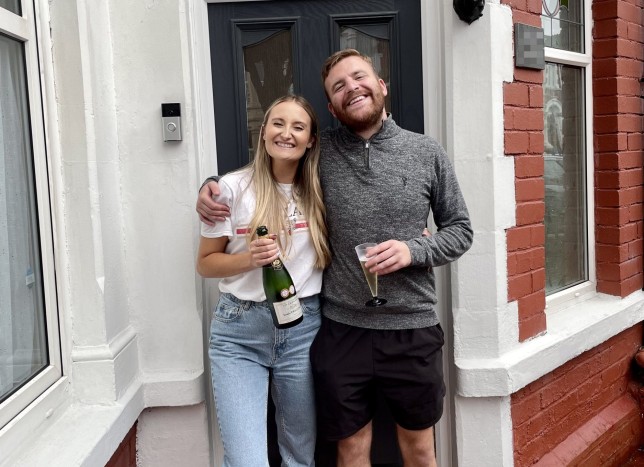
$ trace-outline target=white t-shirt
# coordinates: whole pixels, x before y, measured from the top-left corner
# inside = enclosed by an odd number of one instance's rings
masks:
[[[251,177],[250,169],[224,175],[219,181],[220,194],[215,200],[230,207],[231,215],[223,222],[217,222],[214,227],[201,222],[201,235],[208,238],[229,237],[225,252],[232,254],[248,251],[247,236],[253,234],[248,228],[257,203],[254,188],[249,186]],[[321,289],[323,270],[315,267],[316,256],[310,234],[307,220],[297,206],[291,195],[291,184],[279,184],[290,201],[285,214],[290,232],[282,232],[282,235],[291,235],[289,249],[286,253],[282,252],[281,257],[293,280],[298,296],[302,298],[318,294]],[[229,293],[240,299],[260,302],[266,299],[262,283],[262,267],[250,271],[221,279],[219,283],[219,291]]]

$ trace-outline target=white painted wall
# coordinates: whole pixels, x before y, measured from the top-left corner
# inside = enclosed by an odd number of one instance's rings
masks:
[[[193,269],[199,231],[194,205],[198,184],[193,116],[191,58],[187,12],[190,0],[99,1],[87,0],[52,2],[38,0],[38,8],[52,17],[42,34],[51,39],[51,72],[43,74],[45,88],[53,91],[44,99],[53,106],[48,122],[52,192],[60,194],[52,199],[56,237],[57,276],[64,340],[62,344],[65,375],[40,402],[0,432],[0,438],[17,440],[28,449],[15,446],[1,455],[0,465],[104,465],[139,415],[139,465],[210,465],[211,453],[207,417],[202,334],[201,281]],[[165,101],[182,103],[184,134],[182,143],[163,143],[161,131],[161,106]]]
[[[208,432],[208,422],[204,404],[194,405],[195,406],[177,407],[164,407],[144,410],[139,419],[137,430],[137,457],[139,466],[205,466],[212,465],[209,458],[209,452],[203,449],[203,435]]]

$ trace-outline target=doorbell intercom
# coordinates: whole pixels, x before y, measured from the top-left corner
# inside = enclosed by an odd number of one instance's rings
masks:
[[[181,128],[181,107],[180,103],[162,103],[161,106],[162,114],[163,136],[164,141],[182,141]]]

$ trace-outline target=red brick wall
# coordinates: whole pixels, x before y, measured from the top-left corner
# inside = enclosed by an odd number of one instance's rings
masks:
[[[136,458],[136,438],[137,424],[135,423],[118,447],[105,467],[137,467]]]
[[[530,466],[543,459],[543,465],[600,465],[604,467],[615,465],[605,460],[598,464],[595,460],[610,451],[615,455],[615,462],[623,460],[641,440],[642,426],[637,402],[626,392],[631,379],[630,370],[631,361],[642,341],[642,325],[637,325],[608,340],[601,345],[586,352],[527,386],[511,396],[511,410],[513,425],[515,467]],[[556,455],[559,462],[547,463]],[[609,423],[611,417],[616,418]]]
[[[644,74],[644,0],[593,0],[592,7],[594,24],[593,35],[593,94],[595,214],[596,256],[598,291],[623,297],[641,288],[643,284],[643,158],[644,106],[640,81]],[[531,465],[619,465],[632,450],[642,442],[642,425],[639,407],[627,392],[630,361],[642,341],[642,326],[638,325],[574,359],[513,395],[512,408],[515,465],[519,467]],[[508,301],[517,300],[519,305],[519,337],[523,341],[545,330],[545,304],[543,250],[544,242],[542,194],[539,180],[543,175],[543,139],[538,140],[536,114],[544,104],[535,97],[541,93],[542,76],[540,72],[515,69],[514,82],[505,84],[504,100],[505,116],[505,154],[515,158],[515,173],[517,226],[507,230],[508,262]],[[505,0],[513,9],[513,21],[540,26],[541,0]]]
[[[597,287],[600,292],[623,297],[641,288],[643,284],[643,212],[642,208],[643,194],[642,160],[643,142],[643,102],[640,80],[644,75],[644,2],[640,0],[594,0],[592,6],[594,24],[593,65],[594,123]]]
[[[594,151],[595,214],[597,290],[601,292],[623,297],[641,288],[644,283],[643,162],[644,134],[642,90],[640,80],[644,75],[644,5],[642,0],[594,0],[592,5],[594,25],[593,35]],[[515,159],[516,226],[507,230],[508,301],[518,301],[519,340],[524,341],[546,330],[545,307],[545,285],[543,151],[542,72],[516,68],[513,82],[504,84],[505,154]],[[541,0],[502,0],[513,8],[513,21],[540,27]]]
[[[508,301],[518,301],[519,339],[523,341],[546,330],[545,303],[545,236],[544,219],[545,209],[544,164],[543,160],[544,142],[542,71],[514,68],[514,82],[504,84],[504,110],[505,154],[515,159],[516,226],[507,230]],[[540,27],[541,0],[503,0],[503,3],[513,7],[513,21]]]

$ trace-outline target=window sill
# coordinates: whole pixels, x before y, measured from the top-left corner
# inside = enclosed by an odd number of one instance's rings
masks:
[[[457,393],[465,397],[501,397],[510,395],[587,350],[591,349],[624,330],[644,320],[644,292],[638,291],[623,299],[598,293],[583,302],[579,302],[567,308],[547,315],[548,329],[547,333],[520,344],[510,351],[497,358],[485,359],[456,359]]]
[[[192,373],[167,373],[148,375],[134,381],[123,395],[112,404],[101,404],[81,403],[73,401],[71,383],[67,377],[63,377],[38,399],[0,431],[0,450],[3,454],[0,466],[14,467],[40,465],[48,465],[55,458],[57,465],[104,465],[145,408],[159,406],[186,406],[203,402],[205,394],[204,372]]]

